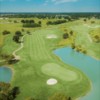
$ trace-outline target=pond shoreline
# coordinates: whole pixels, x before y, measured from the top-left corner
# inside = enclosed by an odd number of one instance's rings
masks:
[[[61,58],[63,57],[60,56],[60,54],[56,54],[55,51],[54,53],[59,59],[60,60],[67,64],[68,64],[79,70],[81,70],[88,78],[89,76],[85,73],[83,72],[85,71],[83,71],[77,67],[74,67],[72,63],[72,65],[67,62],[63,61],[65,60]],[[92,84],[93,84],[93,80],[92,79],[91,81],[89,77],[90,83],[91,89],[87,92],[85,96],[77,97],[79,99],[83,98],[91,94],[91,93],[93,89],[94,88]],[[62,49],[67,48],[69,47],[62,47],[64,48],[59,48],[54,50],[54,51]],[[92,59],[96,60],[97,59],[95,59],[91,57],[91,60]],[[90,57],[89,55],[85,55],[88,57],[89,56]],[[86,99],[81,99],[84,100]],[[59,50],[59,52],[60,52],[60,51]],[[66,52],[65,51],[65,53],[66,53]],[[67,57],[67,54],[66,55]],[[76,58],[77,60],[77,57]],[[70,59],[70,58],[69,57],[69,59]],[[97,60],[97,61],[98,61],[99,60]],[[88,99],[87,98],[87,100],[88,100]]]

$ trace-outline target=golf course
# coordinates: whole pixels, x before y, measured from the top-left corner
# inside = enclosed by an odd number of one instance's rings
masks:
[[[54,51],[62,48],[67,47],[73,48],[73,44],[75,49],[74,50],[75,52],[83,54],[84,56],[88,56],[93,59],[97,61],[99,61],[99,66],[100,64],[100,35],[99,33],[99,37],[95,38],[95,34],[98,35],[96,31],[100,30],[100,20],[95,18],[90,18],[87,22],[82,18],[75,20],[69,21],[61,24],[55,25],[46,25],[49,19],[27,18],[23,20],[31,20],[33,19],[36,23],[41,20],[42,24],[41,27],[37,27],[33,28],[23,27],[23,23],[20,21],[24,19],[22,18],[10,18],[6,19],[2,18],[4,19],[0,19],[0,67],[6,67],[10,69],[11,69],[10,79],[6,81],[6,77],[3,81],[11,84],[11,87],[18,86],[20,89],[20,94],[17,96],[16,100],[33,100],[28,98],[35,98],[34,100],[53,100],[49,98],[55,94],[60,93],[72,98],[71,100],[81,100],[81,98],[91,92],[92,86],[92,82],[88,75],[80,69],[79,69],[74,65],[70,63],[65,63],[60,56],[57,56],[54,52]],[[18,43],[15,41],[13,37],[16,36],[16,31],[20,31],[22,35],[21,37],[20,35],[20,42]],[[8,34],[4,35],[2,32],[6,30],[11,32]],[[68,37],[63,38],[63,34],[66,34],[64,33],[68,33]],[[66,52],[63,52],[63,56],[64,54],[68,59],[69,57]],[[51,21],[55,21],[59,19],[50,19]],[[70,62],[73,62],[71,61],[74,56],[73,55],[71,59],[70,57]],[[85,65],[79,61],[79,62],[78,61],[77,63],[81,64]],[[89,67],[90,66],[85,66],[85,69]],[[95,23],[91,23],[91,21],[95,21]],[[12,60],[16,62],[11,62]],[[2,81],[1,77],[0,81]]]

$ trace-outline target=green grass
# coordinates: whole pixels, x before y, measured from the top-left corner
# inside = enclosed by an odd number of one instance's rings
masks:
[[[89,36],[89,32],[94,29],[88,28],[88,27],[84,26],[84,24],[80,24],[80,25],[75,26],[71,28],[77,33],[77,36],[75,40],[76,45],[82,45],[87,50],[87,54],[93,57],[93,58],[100,59],[100,55],[99,54],[100,43],[96,43],[94,42],[93,41],[91,42],[92,39],[91,36]],[[94,26],[96,25],[96,24]],[[91,39],[91,40],[90,40]]]
[[[42,66],[42,72],[47,75],[51,76],[56,77],[59,79],[66,81],[74,81],[72,80],[76,81],[75,80],[77,81],[77,78],[79,81],[79,77],[77,76],[80,76],[76,73],[70,70],[66,69],[66,67],[60,66],[58,64],[54,63],[48,63]]]
[[[90,43],[90,42],[87,37],[87,32],[90,30],[84,26],[83,25],[81,20],[77,20],[79,21],[71,22],[69,23],[56,26],[51,26],[48,28],[38,28],[34,30],[35,29],[27,29],[31,31],[32,35],[29,35],[25,33],[22,33],[27,35],[24,38],[24,48],[20,50],[20,51],[16,53],[21,57],[21,61],[11,66],[14,70],[13,79],[12,77],[11,85],[14,86],[19,86],[21,91],[21,92],[17,99],[15,100],[24,100],[29,97],[33,97],[42,100],[47,100],[48,97],[57,92],[57,93],[60,92],[72,97],[75,98],[85,95],[90,89],[90,80],[79,70],[69,65],[63,63],[58,57],[53,54],[53,50],[62,39],[62,36],[63,32],[61,28],[63,27],[74,30],[76,32],[77,36],[75,42],[77,44],[83,45],[86,46],[89,55],[94,56],[97,58],[99,58],[97,47],[100,45],[94,43]],[[20,23],[14,24],[3,24],[3,26],[0,25],[0,26],[2,30],[0,31],[7,29],[11,30],[12,34],[10,34],[5,37],[4,42],[2,47],[2,51],[3,53],[12,54],[12,52],[18,48],[19,48],[20,44],[17,44],[12,41],[12,37],[15,31],[18,30],[22,29],[21,25]],[[58,81],[58,83],[56,85],[52,86],[48,86],[46,83],[46,81],[52,77],[57,79]],[[45,37],[49,34],[54,34],[58,36],[58,38],[56,39],[48,39]],[[45,64],[49,64],[51,65],[53,64],[54,65],[50,67]],[[66,74],[66,78],[65,80],[65,76]],[[70,76],[71,78],[68,77]],[[77,23],[77,27],[76,25]],[[62,72],[63,70],[63,74]]]

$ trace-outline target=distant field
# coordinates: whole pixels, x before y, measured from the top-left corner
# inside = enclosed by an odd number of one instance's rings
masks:
[[[62,40],[62,45],[63,43],[62,35],[64,34],[64,29],[73,30],[76,35],[75,36],[75,41],[71,39],[70,38],[67,42],[63,41],[65,42],[64,46],[71,46],[70,42],[74,41],[76,45],[82,45],[87,51],[87,55],[89,55],[93,57],[93,58],[100,59],[99,51],[100,43],[91,42],[91,36],[88,35],[91,28],[85,26],[81,18],[80,20],[75,21],[55,26],[51,26],[47,27],[44,23],[48,20],[43,20],[44,27],[34,29],[34,28],[27,29],[26,27],[25,31],[28,30],[30,31],[32,35],[29,35],[24,32],[22,33],[25,35],[23,43],[24,45],[23,49],[22,49],[16,53],[21,57],[21,61],[11,66],[14,70],[14,74],[11,83],[12,86],[19,86],[21,90],[20,94],[16,100],[24,100],[29,97],[34,97],[41,100],[47,100],[47,98],[56,92],[60,92],[68,95],[74,98],[76,98],[85,95],[90,89],[90,81],[80,70],[76,69],[72,66],[65,64],[57,57],[53,54],[53,50],[56,48],[60,47],[59,44]],[[13,35],[14,35],[15,31],[23,29],[22,28],[22,24],[20,23],[3,23],[6,21],[0,21],[0,40],[1,49],[2,49],[0,53],[8,54],[12,55],[13,51],[20,47],[20,44],[16,44],[12,39]],[[53,86],[50,86],[46,84],[47,80],[51,78],[53,78],[52,77],[58,80],[58,83]],[[11,34],[2,37],[2,31],[5,31],[3,30],[7,30],[11,31]],[[46,37],[51,34],[55,35],[58,37],[49,39]],[[20,22],[21,19],[10,19],[13,20],[17,20]],[[94,23],[94,26],[100,24],[98,23]],[[38,21],[38,18],[34,20]],[[99,23],[100,21],[95,20]],[[91,25],[88,23],[87,23],[87,24]]]

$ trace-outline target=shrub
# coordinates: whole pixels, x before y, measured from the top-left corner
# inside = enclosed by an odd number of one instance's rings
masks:
[[[11,32],[6,30],[1,33],[4,35],[11,34],[9,33]]]
[[[68,33],[64,33],[66,34],[63,34],[63,39],[67,39],[69,37]]]

